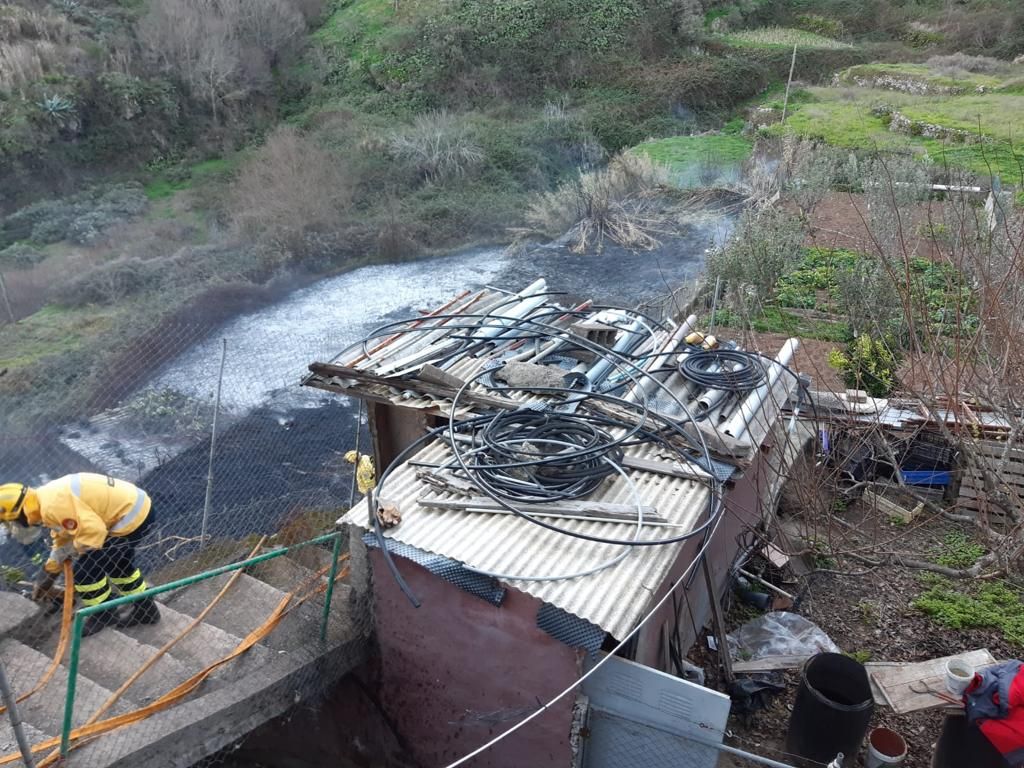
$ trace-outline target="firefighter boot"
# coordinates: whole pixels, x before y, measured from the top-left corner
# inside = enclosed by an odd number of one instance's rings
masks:
[[[157,604],[152,598],[145,598],[133,604],[132,604],[128,613],[117,621],[118,628],[125,628],[142,625],[150,625],[158,623],[161,617]]]
[[[114,626],[118,624],[118,618],[116,608],[104,608],[104,609],[85,618],[82,630],[82,636],[85,637],[95,634],[108,626]]]

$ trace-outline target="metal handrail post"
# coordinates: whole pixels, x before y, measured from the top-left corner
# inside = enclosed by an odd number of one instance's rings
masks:
[[[74,701],[76,691],[81,641],[85,615],[84,612],[91,609],[87,608],[76,612],[72,629],[72,644],[71,644],[65,706],[61,737],[60,753],[62,758],[67,756],[70,748],[70,735],[72,728]]]
[[[329,619],[334,589],[339,563],[341,544],[341,531],[337,531],[334,535],[334,543],[332,553],[332,561],[327,584],[320,636],[322,642],[326,642]]]
[[[0,694],[6,707],[17,744],[26,768],[36,768],[30,745],[24,731],[24,725],[19,712],[17,700],[10,685],[2,659],[0,659]]]
[[[75,612],[68,670],[68,680],[61,737],[61,755],[66,755],[69,748],[74,706],[74,701],[83,625],[85,618],[96,613],[136,602],[140,600],[207,580],[222,574],[241,569],[282,556],[293,550],[334,540],[335,544],[335,556],[332,575],[336,574],[337,562],[340,545],[340,530],[302,542],[279,548],[270,552],[161,585],[151,587],[138,594],[123,596],[92,606],[80,608]]]

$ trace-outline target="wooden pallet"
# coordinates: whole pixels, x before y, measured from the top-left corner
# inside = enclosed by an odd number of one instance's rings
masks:
[[[1000,482],[1000,489],[1012,498],[1019,499],[1024,511],[1024,448],[1015,447],[1011,449],[1004,464],[1002,461],[1005,444],[997,441],[985,440],[974,443],[974,448],[998,474]],[[989,496],[979,472],[968,467],[964,469],[959,494],[958,505],[963,509],[978,515],[1000,518],[1005,516],[1003,512],[989,501]]]

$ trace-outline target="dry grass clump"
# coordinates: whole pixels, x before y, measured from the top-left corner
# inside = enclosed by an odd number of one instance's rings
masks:
[[[437,110],[418,115],[412,125],[391,135],[387,141],[387,147],[394,157],[407,163],[429,183],[442,183],[447,179],[463,176],[482,164],[486,155],[473,139],[467,126],[455,116],[445,110]]]
[[[931,56],[926,62],[926,66],[938,75],[951,77],[962,76],[966,73],[985,74],[1004,74],[1010,71],[1012,67],[1009,62],[991,57],[967,55],[961,52],[951,54]]]
[[[583,174],[561,185],[556,191],[539,194],[527,210],[526,217],[529,229],[519,234],[539,234],[553,238],[565,235],[573,252],[582,252],[594,247],[600,248],[606,239],[628,248],[649,249],[659,245],[656,235],[664,231],[669,219],[663,197],[668,178],[667,171],[644,155],[625,153],[614,156],[605,168]]]
[[[64,18],[55,14],[32,11],[18,6],[0,4],[0,92],[13,92],[42,78],[45,74],[58,68],[66,53],[66,46],[70,39],[70,26]]]

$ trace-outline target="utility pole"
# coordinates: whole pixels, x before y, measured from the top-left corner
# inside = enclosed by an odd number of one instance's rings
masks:
[[[790,68],[785,91],[783,108],[781,121],[783,125],[786,122],[789,95],[795,67],[795,62],[797,51],[797,45],[794,44]]]

